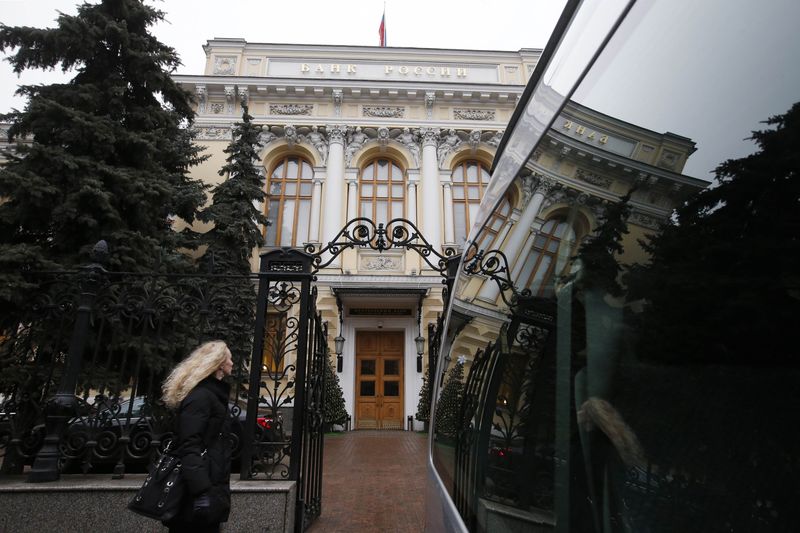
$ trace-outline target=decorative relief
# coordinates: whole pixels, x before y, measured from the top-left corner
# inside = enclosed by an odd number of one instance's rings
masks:
[[[394,256],[378,254],[374,255],[368,254],[360,255],[360,270],[373,271],[399,271],[403,269],[402,256]]]
[[[461,142],[461,137],[458,136],[456,130],[450,128],[447,132],[442,134],[442,138],[437,149],[437,158],[439,166],[443,166],[444,160]]]
[[[389,131],[387,127],[382,127],[377,129],[377,140],[380,146],[384,147],[387,146],[390,139],[389,135]]]
[[[499,130],[501,131],[495,132],[492,136],[492,137],[487,140],[486,141],[487,144],[494,147],[498,147],[502,139],[504,134],[504,130]]]
[[[425,104],[427,117],[429,120],[433,118],[433,107],[435,100],[435,92],[430,91],[425,93]]]
[[[468,142],[471,149],[471,153],[474,154],[476,151],[478,146],[482,139],[482,132],[479,130],[474,130],[469,133]]]
[[[455,120],[489,121],[494,121],[496,116],[495,110],[465,109],[455,108],[453,112]]]
[[[669,169],[673,169],[676,165],[678,161],[680,156],[678,153],[664,150],[659,161],[658,166]]]
[[[334,105],[334,112],[335,116],[341,116],[341,108],[343,100],[343,91],[340,89],[333,89],[332,94]]]
[[[220,114],[223,112],[224,108],[224,104],[216,102],[212,103],[211,102],[210,109],[212,114]]]
[[[521,176],[522,182],[522,190],[523,194],[522,205],[523,208],[527,206],[536,190],[537,186],[539,182],[538,176],[534,176],[533,174],[526,174]]]
[[[299,115],[308,116],[312,114],[313,108],[313,104],[269,104],[269,115]]]
[[[206,99],[207,95],[206,90],[206,85],[196,85],[196,94],[198,102],[198,114],[204,114],[206,111]]]
[[[228,57],[224,56],[216,56],[213,71],[213,75],[235,75],[236,65],[237,58],[232,56]]]
[[[232,86],[224,86],[224,92],[227,106],[226,107],[226,111],[228,114],[232,114],[234,110],[233,108],[234,104],[235,92],[235,88]]]
[[[430,145],[437,146],[439,138],[440,132],[439,128],[421,128],[419,131],[419,136],[421,137],[423,146]]]
[[[299,141],[297,131],[295,127],[291,125],[285,125],[284,128],[284,136],[290,149]]]
[[[344,144],[348,134],[349,130],[348,126],[342,125],[328,125],[326,128],[326,132],[328,136],[329,143],[335,143]]]
[[[363,106],[362,111],[363,116],[367,117],[384,118],[403,118],[405,113],[405,108],[400,106]]]
[[[275,134],[271,132],[264,128],[259,135],[258,140],[262,147],[264,147],[278,137]]]
[[[368,137],[363,131],[361,127],[356,127],[354,131],[348,136],[347,143],[347,147],[345,151],[345,166],[349,166],[355,153],[362,148]],[[328,133],[332,141],[333,139],[329,128]],[[344,142],[344,134],[339,142]]]
[[[609,188],[613,182],[613,180],[605,177],[600,176],[596,174],[590,173],[584,170],[579,168],[576,172],[576,177],[577,179],[596,186],[604,188]]]
[[[661,226],[664,221],[654,216],[634,211],[631,214],[629,218],[629,222],[639,226],[641,226],[649,229],[658,230]]]
[[[213,126],[211,127],[200,127],[195,129],[197,133],[196,138],[198,140],[230,140],[232,137],[230,127],[221,127]]]
[[[238,89],[238,93],[239,99],[242,105],[248,105],[249,97],[249,92],[247,87],[239,87]]]
[[[409,128],[403,128],[402,132],[396,136],[396,140],[405,146],[411,153],[414,159],[416,166],[419,166],[420,160],[420,150],[417,137]]]
[[[325,137],[319,130],[317,126],[313,126],[307,136],[308,141],[315,147],[320,154],[323,164],[327,161],[328,151],[328,143]]]

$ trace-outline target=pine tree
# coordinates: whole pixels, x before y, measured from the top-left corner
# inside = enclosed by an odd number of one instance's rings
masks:
[[[429,376],[430,370],[423,376],[423,383],[419,395],[418,407],[415,416],[416,420],[424,422],[430,422],[430,414],[431,392]]]
[[[68,267],[85,263],[95,242],[105,238],[110,247],[110,269],[138,271],[152,268],[161,258],[162,264],[187,264],[176,249],[191,245],[190,232],[173,232],[168,219],[175,215],[191,222],[203,197],[202,184],[187,177],[188,169],[202,160],[187,128],[194,118],[189,95],[169,77],[180,63],[176,53],[149,33],[149,27],[163,18],[163,14],[137,0],[105,0],[101,3],[80,5],[76,16],[60,14],[56,28],[41,29],[0,25],[0,48],[16,50],[8,59],[17,74],[28,69],[74,69],[77,75],[68,83],[20,86],[18,93],[28,98],[25,108],[1,117],[12,123],[8,136],[13,140],[27,136],[31,144],[17,144],[0,171],[0,197],[7,199],[0,207],[0,256],[6,258],[3,267],[54,265]]]
[[[632,295],[645,301],[638,330],[646,333],[638,352],[644,357],[673,362],[794,363],[797,343],[796,326],[800,310],[800,153],[800,103],[796,103],[786,114],[768,119],[769,129],[752,133],[759,150],[746,157],[726,161],[716,168],[716,185],[703,191],[676,211],[675,222],[642,244],[652,256],[649,264],[636,266],[627,278]]]
[[[264,244],[260,227],[268,221],[255,204],[264,200],[264,177],[255,164],[258,159],[260,126],[254,124],[244,104],[242,120],[233,127],[233,140],[225,150],[227,156],[226,163],[218,173],[227,178],[212,189],[212,203],[198,214],[198,219],[215,224],[213,228],[201,236],[200,241],[208,246],[201,261],[206,269],[220,274],[240,276],[225,281],[226,297],[221,315],[224,319],[214,324],[216,336],[227,341],[237,366],[249,356],[253,331],[256,297],[253,283],[246,277],[251,271],[250,259],[254,249]]]
[[[460,414],[463,402],[464,388],[463,380],[464,376],[464,359],[461,355],[449,372],[444,387],[437,403],[435,417],[435,427],[438,434],[451,438],[456,438],[461,425]]]
[[[578,275],[578,286],[585,291],[592,290],[618,297],[625,293],[617,279],[622,269],[616,258],[624,252],[621,242],[624,235],[628,233],[627,220],[630,213],[630,206],[629,201],[633,191],[631,190],[616,203],[613,203],[607,207],[603,221],[596,229],[593,236],[581,245],[577,255],[574,259],[581,263],[581,271]]]
[[[323,420],[325,425],[329,427],[335,424],[342,425],[346,422],[348,415],[345,406],[345,401],[338,377],[333,368],[332,360],[328,359],[325,365],[325,386],[324,411]]]

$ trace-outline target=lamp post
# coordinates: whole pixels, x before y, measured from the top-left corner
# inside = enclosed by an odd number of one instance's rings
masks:
[[[339,328],[338,335],[334,339],[335,352],[337,356],[337,373],[341,373],[343,370],[343,355],[342,357],[344,343],[346,339],[342,336],[343,312],[341,299],[337,296],[336,300],[339,317]]]
[[[423,360],[422,356],[424,352],[425,344],[425,339],[421,333],[421,315],[422,299],[420,297],[418,307],[418,336],[414,339],[416,346],[417,355],[416,364],[416,369],[418,373],[422,372]]]

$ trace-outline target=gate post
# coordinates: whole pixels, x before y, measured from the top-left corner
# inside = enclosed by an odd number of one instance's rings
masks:
[[[74,416],[76,405],[75,392],[84,350],[89,332],[91,314],[96,294],[106,271],[102,264],[106,261],[108,254],[107,242],[101,240],[95,246],[92,252],[92,263],[82,268],[79,275],[80,291],[75,321],[65,364],[65,370],[54,398],[49,403],[46,410],[47,414],[45,420],[46,436],[33,464],[27,479],[28,482],[41,482],[54,481],[60,479],[59,464],[60,453],[59,443],[71,417]]]

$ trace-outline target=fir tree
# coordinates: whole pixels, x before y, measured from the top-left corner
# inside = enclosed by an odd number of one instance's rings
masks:
[[[634,267],[626,280],[633,296],[646,302],[638,328],[646,334],[638,351],[645,357],[674,362],[795,363],[797,319],[800,314],[800,153],[800,103],[796,103],[786,114],[767,119],[768,129],[752,133],[759,150],[746,157],[726,161],[716,168],[716,185],[703,191],[677,210],[672,224],[643,244],[651,256],[651,263]]]
[[[431,395],[430,378],[429,380],[430,368],[423,377],[423,383],[419,395],[418,407],[415,416],[416,420],[424,422],[430,422],[430,411]]]
[[[348,415],[345,406],[345,401],[338,377],[333,367],[332,361],[328,358],[325,364],[325,391],[323,412],[324,410],[323,420],[324,424],[329,427],[335,424],[342,425],[346,422]]]
[[[438,434],[451,438],[456,438],[461,425],[460,415],[463,402],[464,388],[463,380],[464,376],[464,364],[465,360],[463,356],[459,356],[455,364],[448,373],[447,379],[437,404],[435,416],[435,427]]]
[[[212,189],[212,203],[198,214],[201,221],[213,223],[213,228],[201,236],[200,242],[208,245],[202,260],[207,270],[222,274],[238,276],[225,282],[226,296],[221,320],[215,324],[215,336],[226,340],[238,365],[249,356],[253,331],[256,296],[253,284],[247,277],[251,270],[250,259],[254,249],[264,244],[260,227],[268,221],[254,205],[264,200],[264,176],[256,166],[261,126],[253,124],[248,108],[244,104],[242,120],[233,127],[233,140],[225,150],[227,156],[226,163],[218,173],[227,178]]]
[[[15,51],[8,59],[17,74],[28,69],[50,69],[75,70],[76,76],[68,83],[20,86],[18,93],[28,98],[25,108],[1,117],[10,122],[9,139],[29,138],[31,144],[17,144],[0,171],[0,197],[7,199],[0,207],[0,251],[5,267],[44,265],[45,260],[65,268],[86,262],[95,243],[105,238],[111,251],[110,266],[113,270],[143,270],[152,268],[161,256],[162,264],[186,264],[175,250],[192,244],[187,233],[173,232],[168,221],[174,215],[191,222],[203,197],[201,184],[188,178],[188,169],[202,160],[187,128],[194,118],[189,93],[180,88],[169,76],[180,63],[175,52],[151,35],[148,29],[164,15],[138,0],[105,0],[98,4],[82,4],[75,16],[60,14],[56,28],[41,29],[0,25],[0,48]]]

